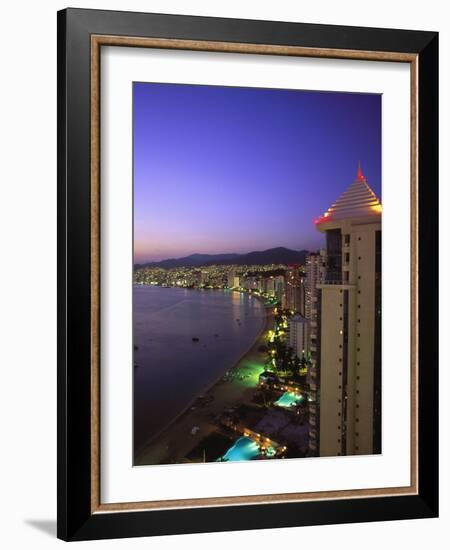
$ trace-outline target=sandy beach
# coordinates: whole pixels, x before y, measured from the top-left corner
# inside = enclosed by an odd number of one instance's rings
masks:
[[[261,346],[266,345],[266,335],[273,325],[273,308],[267,308],[266,313],[265,323],[258,337],[248,351],[244,353],[237,363],[223,375],[206,391],[194,398],[187,408],[149,442],[136,453],[134,466],[151,465],[183,462],[187,454],[203,439],[216,430],[214,419],[225,410],[251,400],[253,391],[257,384],[259,375],[263,371],[266,357],[264,351],[260,351]],[[191,434],[194,427],[198,427],[195,434]]]

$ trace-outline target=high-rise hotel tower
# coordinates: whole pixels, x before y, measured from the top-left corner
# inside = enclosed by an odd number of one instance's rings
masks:
[[[324,277],[324,255],[325,251],[314,253],[310,253],[306,258],[305,304],[305,316],[308,321],[309,327],[309,351],[310,355],[307,376],[307,382],[310,391],[309,400],[309,448],[311,455],[315,456],[318,451],[318,444],[319,408],[318,404],[320,377],[319,379],[318,356],[320,353],[320,335],[318,322],[320,313],[320,291],[317,287],[322,281]]]
[[[317,229],[326,234],[326,264],[324,281],[316,287],[320,290],[320,312],[318,321],[320,333],[320,347],[318,358],[320,384],[318,442],[317,454],[327,456],[381,453],[381,205],[368,184],[359,166],[356,179],[338,199],[315,223]]]
[[[299,266],[291,266],[286,270],[285,283],[285,300],[284,307],[305,317],[305,277]]]

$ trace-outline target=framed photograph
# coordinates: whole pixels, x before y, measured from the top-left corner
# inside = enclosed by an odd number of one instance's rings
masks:
[[[58,122],[59,292],[58,407],[58,537],[77,540],[432,517],[438,515],[437,207],[438,185],[438,34],[431,32],[70,9],[58,12]]]

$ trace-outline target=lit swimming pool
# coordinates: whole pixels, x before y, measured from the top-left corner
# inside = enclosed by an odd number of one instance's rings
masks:
[[[275,400],[275,405],[282,407],[288,408],[293,407],[299,403],[303,400],[303,396],[299,394],[296,394],[292,392],[285,392],[276,402]]]
[[[225,461],[242,461],[251,460],[257,457],[260,453],[260,449],[258,444],[251,439],[245,436],[238,438],[232,447],[231,446],[222,458],[218,460]]]

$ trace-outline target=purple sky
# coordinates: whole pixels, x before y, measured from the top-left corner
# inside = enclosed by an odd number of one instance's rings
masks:
[[[200,253],[246,252],[280,246],[296,249],[316,249],[323,245],[323,235],[316,231],[312,220],[324,212],[355,179],[358,159],[370,186],[381,200],[381,95],[142,83],[133,83],[134,155],[134,251],[136,263]]]

